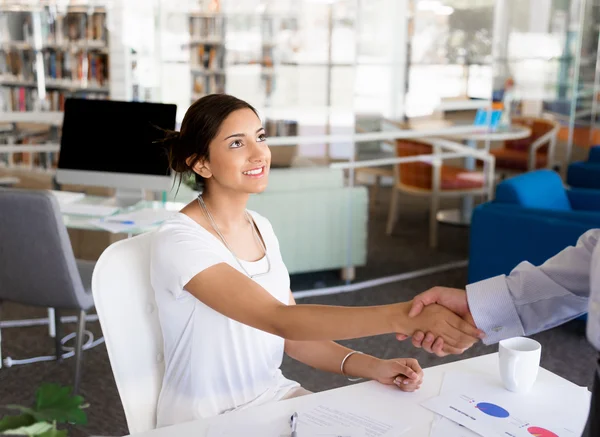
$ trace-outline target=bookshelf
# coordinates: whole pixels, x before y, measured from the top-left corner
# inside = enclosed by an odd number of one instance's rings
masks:
[[[220,93],[225,93],[225,42],[226,20],[225,15],[219,12],[191,12],[189,17],[190,35],[190,66],[192,86],[192,102],[207,94]]]
[[[72,2],[67,5],[51,1],[26,2],[0,0],[0,124],[2,131],[0,138],[0,168],[35,170],[53,172],[58,160],[60,130],[65,99],[72,96],[82,98],[105,99],[109,97],[109,59],[107,21],[107,11],[104,5]]]
[[[106,26],[106,9],[101,6],[67,6],[60,10],[51,4],[26,5],[19,3],[0,3],[0,110],[5,111],[63,111],[65,97],[73,96],[89,98],[107,98],[109,94],[108,79],[108,34]]]

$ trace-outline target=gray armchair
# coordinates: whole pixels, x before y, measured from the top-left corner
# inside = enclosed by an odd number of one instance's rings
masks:
[[[91,278],[95,262],[75,260],[66,228],[64,224],[57,200],[49,191],[41,190],[9,189],[0,189],[0,301],[4,300],[23,304],[56,309],[56,347],[57,359],[62,358],[62,347],[60,343],[60,310],[79,310],[75,350],[75,373],[72,391],[77,392],[79,387],[83,338],[85,325],[86,313],[94,307],[91,291]]]

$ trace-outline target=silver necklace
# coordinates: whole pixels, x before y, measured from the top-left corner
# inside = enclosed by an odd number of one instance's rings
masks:
[[[256,230],[256,226],[254,222],[250,217],[247,211],[245,211],[245,215],[252,228],[253,235],[259,246],[263,249],[268,267],[266,272],[251,275],[243,265],[241,261],[233,251],[220,231],[212,215],[205,204],[201,194],[198,197],[198,202],[209,220],[214,230],[219,236],[222,241],[231,254],[235,259],[240,267],[248,277],[253,278],[266,275],[270,272],[271,268],[270,258],[269,257],[266,248]]]

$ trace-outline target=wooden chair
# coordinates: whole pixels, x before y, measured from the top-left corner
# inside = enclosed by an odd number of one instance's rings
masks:
[[[391,202],[386,230],[388,235],[392,234],[398,213],[398,196],[400,192],[420,196],[429,196],[431,200],[429,223],[429,230],[430,246],[433,248],[437,247],[437,214],[439,207],[439,201],[441,197],[457,197],[467,194],[488,194],[483,173],[478,171],[471,171],[454,165],[436,165],[429,162],[413,162],[394,165],[394,185],[392,189]],[[396,157],[402,157],[437,154],[441,154],[441,147],[425,140],[403,140],[396,140]]]
[[[561,125],[557,122],[549,119],[529,117],[516,117],[511,120],[512,123],[526,126],[531,129],[531,135],[527,138],[516,140],[505,141],[503,147],[489,150],[489,152],[496,157],[496,162],[495,166],[496,170],[505,173],[520,173],[543,168],[552,168],[556,162],[554,161],[557,138]]]

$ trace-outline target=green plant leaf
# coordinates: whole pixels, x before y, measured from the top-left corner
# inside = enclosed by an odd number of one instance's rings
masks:
[[[71,397],[71,387],[65,386],[64,387],[54,383],[43,383],[37,390],[35,395],[36,399],[35,405],[35,409],[38,410],[44,409],[49,407],[53,407],[67,400]]]
[[[83,397],[71,395],[71,387],[64,387],[57,384],[49,383],[40,386],[36,392],[36,399],[35,408],[30,411],[23,408],[19,408],[22,412],[31,414],[38,420],[44,420],[50,422],[67,423],[71,423],[83,425],[87,424],[87,415],[81,408],[83,401]]]
[[[33,416],[29,414],[21,414],[19,415],[8,415],[3,417],[0,421],[0,432],[2,432],[26,426],[33,424],[35,420]]]
[[[34,436],[39,436],[48,431],[53,429],[53,425],[49,423],[45,422],[38,422],[32,424],[28,426],[23,426],[18,428],[5,431],[3,434],[17,435]]]

